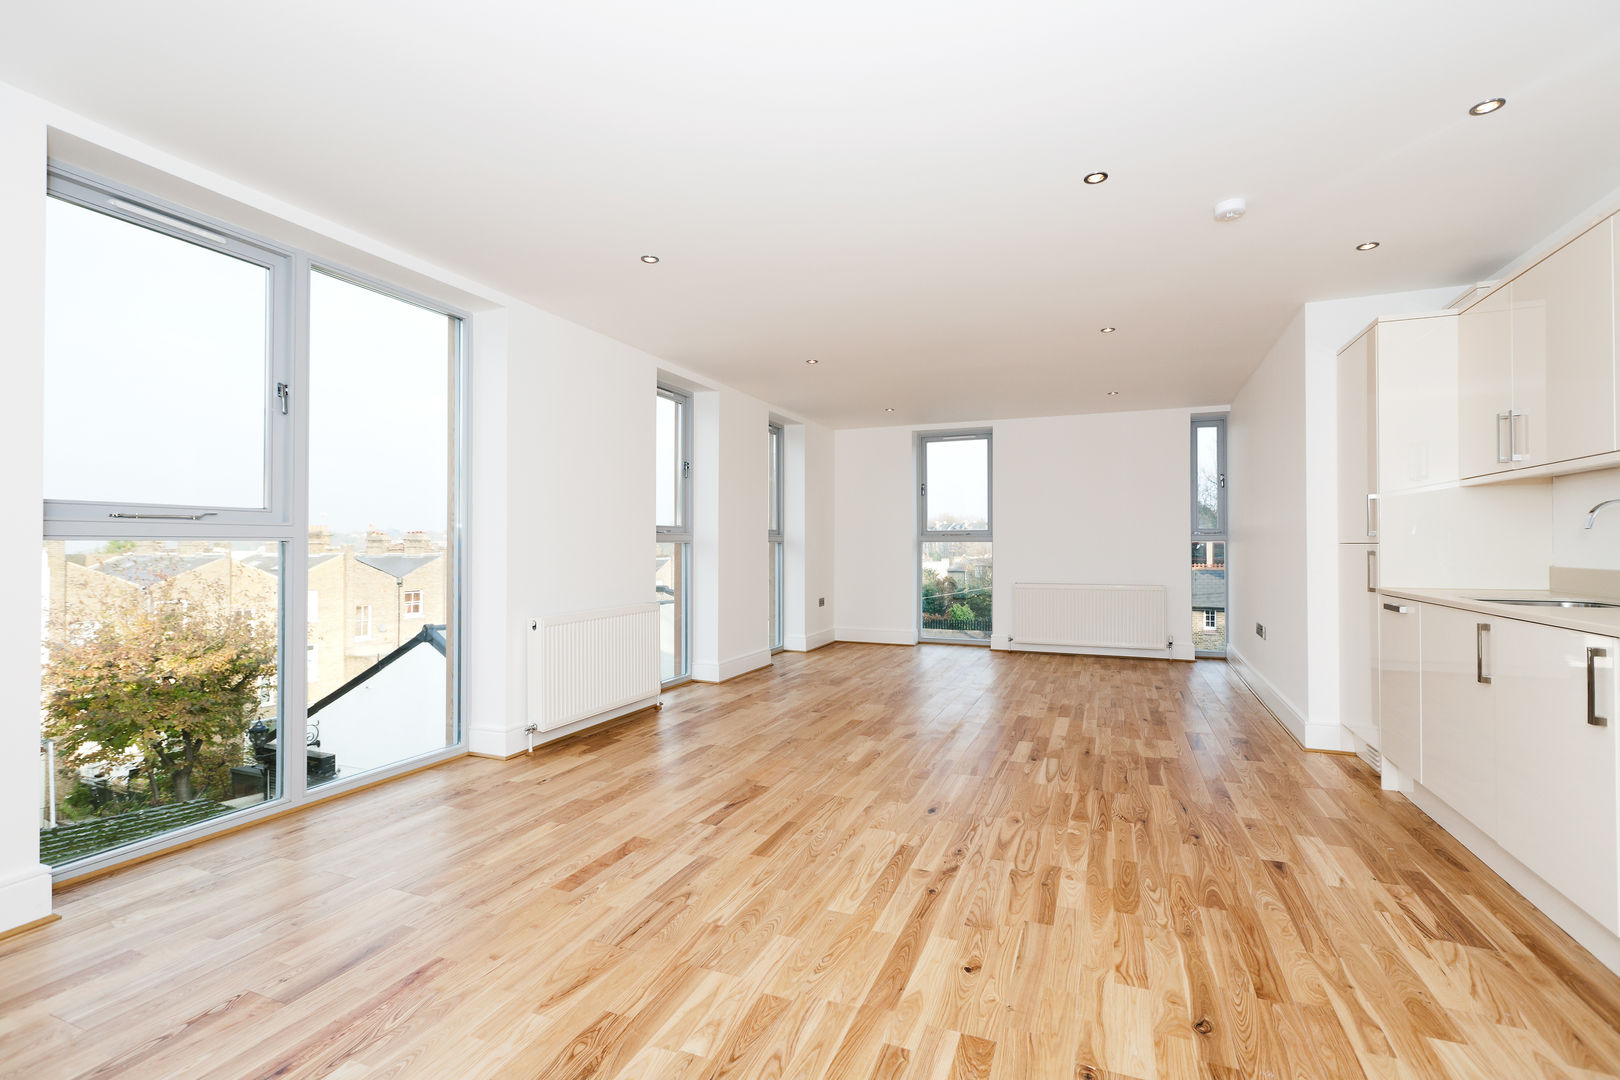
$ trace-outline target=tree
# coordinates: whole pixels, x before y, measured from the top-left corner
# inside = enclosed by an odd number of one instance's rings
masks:
[[[261,691],[273,683],[277,658],[275,629],[231,610],[226,595],[193,586],[181,601],[168,580],[82,611],[50,644],[44,707],[46,733],[73,765],[140,763],[150,779],[151,799],[182,802],[227,788],[229,768],[245,759],[245,732],[259,714]]]

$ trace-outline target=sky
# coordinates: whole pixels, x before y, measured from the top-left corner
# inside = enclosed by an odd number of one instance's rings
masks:
[[[263,506],[266,405],[269,389],[266,332],[269,274],[259,266],[56,199],[47,199],[45,476],[46,498],[235,507]],[[442,535],[447,526],[450,318],[316,272],[311,282],[311,353],[308,386],[293,388],[293,402],[310,415],[310,520],[339,532],[421,529]]]
[[[926,442],[927,515],[931,524],[942,520],[965,522],[983,529],[988,521],[988,441],[983,439]]]

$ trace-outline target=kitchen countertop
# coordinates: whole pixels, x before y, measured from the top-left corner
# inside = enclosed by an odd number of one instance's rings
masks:
[[[1613,637],[1620,637],[1620,608],[1562,608],[1493,603],[1491,599],[1603,599],[1572,594],[1564,591],[1532,590],[1438,589],[1392,587],[1378,589],[1381,596],[1410,600],[1476,612],[1496,618],[1511,619]]]

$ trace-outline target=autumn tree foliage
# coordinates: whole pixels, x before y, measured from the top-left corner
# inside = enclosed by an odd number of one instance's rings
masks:
[[[260,696],[273,691],[277,654],[275,627],[231,609],[224,593],[212,597],[190,588],[182,602],[163,581],[125,596],[112,597],[81,613],[48,643],[44,730],[70,765],[126,766],[138,762],[152,802],[183,802],[207,795],[221,798],[228,789],[229,768],[246,760],[246,730],[263,711]]]

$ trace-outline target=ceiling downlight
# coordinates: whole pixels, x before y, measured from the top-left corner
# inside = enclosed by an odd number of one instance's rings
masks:
[[[1101,184],[1109,178],[1109,173],[1102,171],[1096,171],[1083,176],[1084,183],[1091,185]]]
[[[1482,101],[1470,107],[1468,111],[1471,116],[1483,116],[1496,112],[1506,105],[1506,99],[1498,97]]]
[[[1374,241],[1366,241],[1355,246],[1355,250],[1363,252],[1374,250],[1380,246],[1380,242]]]

